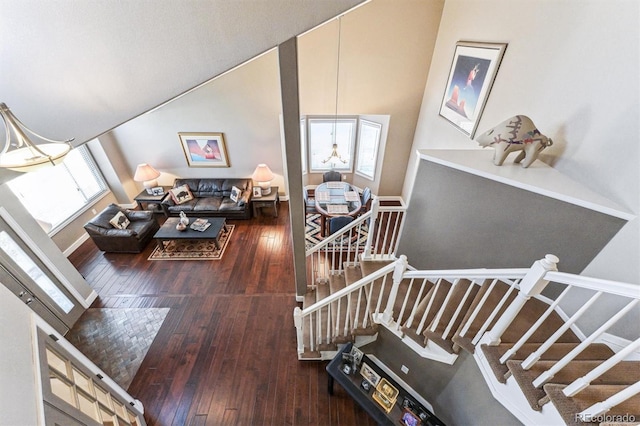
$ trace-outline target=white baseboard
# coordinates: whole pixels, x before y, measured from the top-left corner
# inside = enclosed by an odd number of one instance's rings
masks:
[[[73,253],[80,245],[89,239],[89,235],[85,233],[80,237],[74,243],[65,250],[64,249],[63,254],[67,257]]]

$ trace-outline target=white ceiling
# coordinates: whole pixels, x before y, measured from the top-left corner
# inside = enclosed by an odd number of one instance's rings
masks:
[[[31,129],[49,138],[60,139],[75,137],[77,144],[85,142],[283,42],[310,29],[355,6],[364,0],[42,0],[0,0],[0,102],[6,103],[16,116]]]

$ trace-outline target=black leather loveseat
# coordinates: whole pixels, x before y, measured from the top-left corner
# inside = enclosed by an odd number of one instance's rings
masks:
[[[178,216],[182,210],[187,216],[196,217],[224,217],[230,219],[251,219],[250,199],[252,195],[253,185],[251,178],[230,178],[226,179],[210,178],[180,178],[175,180],[172,190],[163,201],[161,205],[166,216]],[[232,191],[235,186],[239,192],[236,202],[232,200]]]

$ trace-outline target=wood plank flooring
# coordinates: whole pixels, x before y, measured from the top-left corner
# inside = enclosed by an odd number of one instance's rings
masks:
[[[92,307],[113,308],[171,308],[129,388],[129,393],[145,405],[145,420],[150,425],[372,425],[374,421],[336,384],[334,396],[329,397],[327,390],[326,362],[298,361],[292,313],[296,305],[288,204],[280,203],[278,218],[262,215],[247,221],[228,221],[237,227],[221,261],[147,261],[153,242],[142,254],[104,254],[89,240],[68,258],[100,295]]]

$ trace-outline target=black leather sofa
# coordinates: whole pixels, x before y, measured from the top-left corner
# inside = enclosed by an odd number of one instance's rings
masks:
[[[177,204],[170,194],[166,196],[161,205],[166,216],[178,216],[183,210],[188,217],[224,217],[228,219],[251,219],[251,213],[250,202],[254,185],[250,178],[230,178],[226,179],[210,178],[179,178],[174,181],[173,189],[187,185],[194,199]],[[242,191],[236,202],[231,199],[231,193],[234,186]]]
[[[153,217],[153,213],[148,211],[136,211],[124,209],[115,204],[111,204],[85,224],[84,228],[99,249],[106,252],[135,253],[141,253],[159,229],[158,221]],[[109,222],[119,211],[124,213],[124,214],[130,222],[126,229],[118,229]]]

